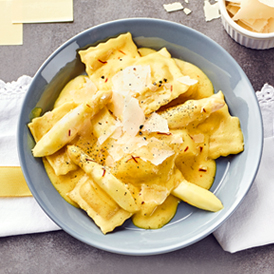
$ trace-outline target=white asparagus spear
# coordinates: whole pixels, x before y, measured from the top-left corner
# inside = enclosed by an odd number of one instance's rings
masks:
[[[200,123],[210,116],[210,114],[218,110],[223,107],[225,103],[223,95],[221,91],[207,98],[196,100],[189,100],[182,104],[177,106],[171,107],[165,110],[158,113],[159,114],[168,121],[168,125],[170,129],[182,128],[192,123],[196,124],[196,125]]]
[[[111,97],[112,93],[109,91],[100,91],[94,95],[89,102],[81,104],[69,112],[56,123],[36,144],[32,151],[35,158],[36,157],[41,157],[50,155],[54,153],[73,140],[81,128],[84,123],[86,119],[91,118],[103,108],[109,101]]]
[[[185,180],[183,180],[172,192],[172,193],[175,197],[179,198],[183,201],[198,208],[209,211],[217,212],[223,208],[223,206],[220,200],[211,192],[210,191],[199,186],[189,182]]]
[[[68,146],[68,152],[69,156],[73,162],[81,167],[86,173],[88,175],[92,178],[94,182],[106,192],[120,207],[129,212],[135,212],[139,210],[139,208],[136,203],[134,198],[125,184],[118,179],[101,165],[95,162],[85,153],[77,146]]]

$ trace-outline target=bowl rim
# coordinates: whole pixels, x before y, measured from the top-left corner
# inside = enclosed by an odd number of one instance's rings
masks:
[[[85,241],[82,236],[72,235],[70,227],[63,224],[62,229],[75,238],[83,242],[91,245],[97,248],[118,254],[131,255],[135,255],[139,256],[144,255],[153,255],[166,253],[180,249],[197,242],[201,240],[207,236],[219,227],[236,209],[240,204],[239,200],[234,201],[232,206],[224,216],[215,221],[215,224],[204,230],[204,232],[197,235],[190,240],[187,241],[187,244],[178,243],[171,246],[158,248],[158,250],[155,250],[155,247],[145,251],[147,252],[142,251],[142,255],[139,251],[133,251],[127,252],[123,249],[115,249],[102,245],[98,246],[96,243],[91,244],[86,242]],[[151,18],[147,18],[133,18],[119,19],[95,25],[78,33],[69,39],[56,49],[53,52],[42,64],[35,74],[33,80],[41,72],[43,68],[47,66],[55,54],[59,53],[60,51],[72,42],[79,36],[89,32],[92,29],[108,25],[115,22],[120,21],[127,22],[125,21],[144,20],[165,22],[177,26],[181,26],[186,29],[193,31],[198,34],[203,36],[206,40],[217,45],[221,51],[230,57],[233,62],[240,69],[244,72],[239,65],[230,54],[226,51],[217,43],[209,37],[202,33],[194,29],[181,24],[175,22],[162,19]],[[22,160],[24,152],[22,146],[20,148],[20,143],[24,143],[20,137],[20,131],[23,131],[22,119],[23,107],[21,110],[18,126],[17,142],[19,147],[18,151],[20,160],[24,174],[27,178],[26,179],[31,181],[28,171],[24,172],[24,168],[26,168],[26,163]],[[259,145],[259,158],[256,159],[257,164],[256,166],[256,170],[253,171],[251,183],[249,185],[241,195],[240,200],[242,201],[252,185],[256,176],[261,158],[263,141],[263,134],[260,138],[261,142]],[[43,203],[35,197],[37,195],[33,195],[36,200],[40,206],[55,223],[59,224],[54,217],[53,218],[49,212],[50,210],[44,208]],[[26,96],[22,105],[25,106],[29,97],[27,92]],[[249,80],[246,75],[246,78],[251,89],[254,91],[252,86]],[[260,130],[262,133],[262,119],[260,114],[259,120],[260,118],[261,124]],[[37,194],[35,188],[34,190],[35,194]],[[256,101],[256,102],[258,106],[258,102]],[[30,87],[32,86],[32,82]],[[33,190],[32,185],[31,188]]]
[[[229,15],[226,8],[225,3],[226,0],[218,0],[219,4],[219,8],[221,13],[222,18],[235,30],[241,34],[255,40],[269,40],[274,39],[274,32],[270,33],[258,33],[250,31],[242,27],[235,22]]]

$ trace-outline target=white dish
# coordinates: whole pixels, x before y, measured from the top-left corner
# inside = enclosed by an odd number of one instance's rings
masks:
[[[260,50],[272,48],[274,47],[274,33],[257,33],[247,30],[236,23],[229,15],[226,8],[225,4],[225,0],[218,0],[221,14],[221,17],[222,23],[225,29],[232,39],[233,39],[238,43],[248,48],[256,49]]]

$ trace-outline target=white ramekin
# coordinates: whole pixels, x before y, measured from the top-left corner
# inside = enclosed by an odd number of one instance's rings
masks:
[[[274,33],[256,33],[245,29],[232,20],[227,11],[225,4],[225,0],[218,0],[221,15],[221,19],[224,27],[227,32],[231,37],[233,39],[240,44],[248,48],[257,49],[259,50],[273,48],[274,46]]]

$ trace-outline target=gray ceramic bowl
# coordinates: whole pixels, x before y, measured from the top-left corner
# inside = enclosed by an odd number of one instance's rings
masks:
[[[211,233],[229,217],[241,202],[252,184],[258,168],[261,155],[263,138],[262,121],[259,108],[254,91],[246,75],[235,61],[226,51],[213,41],[204,35],[192,29],[176,23],[155,19],[138,18],[114,21],[93,27],[79,34],[68,41],[54,52],[44,63],[35,75],[24,102],[19,122],[18,137],[18,147],[21,164],[28,185],[34,197],[49,217],[65,231],[82,242],[104,250],[120,254],[137,255],[149,255],[170,252],[190,245],[202,239]],[[169,224],[158,230],[143,230],[137,228],[129,221],[112,233],[103,235],[93,222],[83,211],[72,206],[62,199],[50,182],[40,159],[36,159],[32,156],[31,149],[35,144],[27,127],[31,111],[37,106],[42,108],[44,112],[50,110],[61,89],[71,79],[77,75],[84,73],[84,67],[81,63],[77,54],[77,50],[91,44],[128,31],[131,32],[137,45],[159,49],[165,46],[173,56],[195,64],[203,70],[211,80],[216,91],[222,90],[232,115],[239,117],[244,135],[245,143],[245,151],[238,155],[217,160],[217,173],[211,191],[215,192],[224,205],[224,209],[216,213],[206,212],[181,203],[175,216]]]

